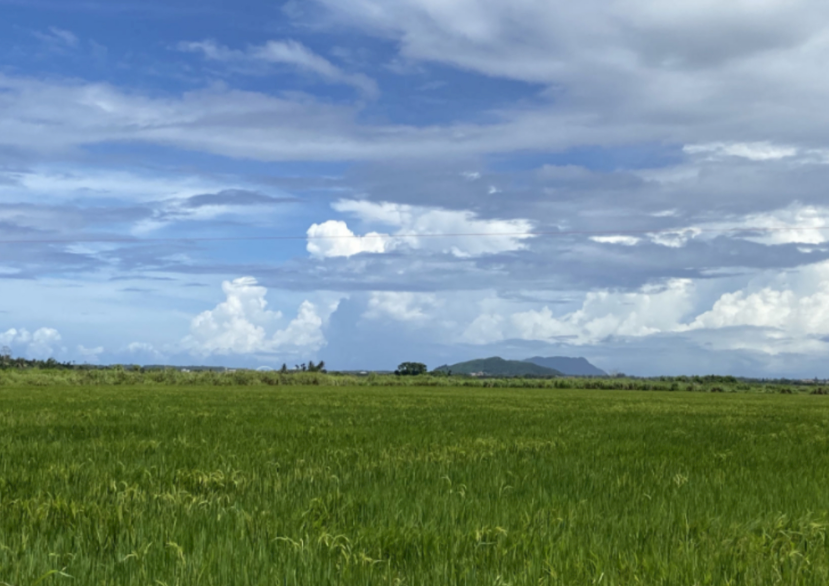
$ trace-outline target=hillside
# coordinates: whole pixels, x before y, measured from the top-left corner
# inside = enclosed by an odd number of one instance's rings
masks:
[[[473,360],[450,365],[446,365],[436,368],[434,372],[445,372],[449,371],[453,374],[460,374],[471,375],[480,373],[487,376],[562,376],[561,371],[537,365],[527,361],[507,360],[497,357]]]
[[[566,375],[575,376],[606,376],[607,373],[593,365],[583,357],[574,358],[568,357],[537,357],[526,359],[527,362],[543,367],[557,370]]]

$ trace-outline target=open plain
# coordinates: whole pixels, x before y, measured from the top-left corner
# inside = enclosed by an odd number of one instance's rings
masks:
[[[93,386],[0,387],[0,583],[22,586],[53,584],[140,586],[151,585],[478,584],[819,585],[829,584],[829,400],[825,396],[737,393],[648,392],[570,389],[372,387],[103,385]]]

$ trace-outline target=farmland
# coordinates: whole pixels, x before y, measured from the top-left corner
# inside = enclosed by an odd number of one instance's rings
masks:
[[[826,585],[829,579],[829,397],[771,392],[650,392],[572,388],[501,388],[451,386],[433,378],[434,386],[325,385],[335,377],[316,378],[310,385],[272,384],[164,384],[118,372],[122,384],[43,383],[36,375],[0,384],[0,581],[16,586],[39,584],[127,585],[488,584],[770,584]],[[676,390],[694,390],[683,382]]]

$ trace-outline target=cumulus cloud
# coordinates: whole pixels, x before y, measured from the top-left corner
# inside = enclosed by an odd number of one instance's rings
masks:
[[[829,262],[821,262],[784,274],[768,272],[752,278],[742,286],[723,293],[714,293],[725,285],[723,280],[705,281],[674,279],[661,286],[651,285],[632,292],[601,290],[587,293],[576,310],[557,312],[548,305],[519,311],[508,311],[501,300],[492,307],[493,303],[470,321],[458,341],[472,344],[483,345],[509,340],[537,341],[578,346],[599,345],[615,339],[631,339],[661,336],[663,340],[683,338],[710,350],[747,350],[772,355],[787,353],[814,354],[829,351]]]
[[[500,315],[496,313],[482,313],[475,318],[466,328],[460,338],[461,341],[472,344],[481,345],[491,344],[503,340],[506,335],[503,328],[504,318]]]
[[[101,346],[90,348],[88,348],[82,345],[78,345],[76,351],[77,354],[84,363],[97,363],[100,359],[100,355],[104,352],[104,348]]]
[[[3,333],[0,333],[0,346],[9,346],[14,349],[15,347],[25,346],[25,354],[33,358],[43,359],[51,357],[57,349],[55,346],[61,341],[61,334],[54,328],[43,327],[36,330],[33,333],[24,328],[18,329],[12,328]]]
[[[539,311],[518,312],[512,315],[511,324],[517,338],[531,340],[543,340],[566,339],[571,343],[579,345],[598,342],[612,336],[639,337],[674,330],[691,308],[691,292],[693,285],[690,281],[677,279],[670,282],[664,287],[648,286],[637,292],[627,293],[616,293],[608,291],[591,292],[587,294],[581,309],[556,319],[548,306]]]
[[[365,75],[348,73],[343,70],[297,41],[289,40],[272,40],[258,46],[250,46],[244,51],[231,49],[209,40],[197,42],[185,42],[178,44],[181,51],[202,53],[206,59],[228,63],[256,63],[285,64],[313,74],[328,82],[350,85],[370,96],[377,95],[377,87],[375,82]]]
[[[311,254],[318,257],[333,256],[349,256],[363,252],[379,253],[400,249],[419,249],[449,253],[457,257],[470,257],[524,249],[526,240],[532,237],[533,224],[525,219],[506,220],[478,218],[473,212],[422,207],[404,204],[384,202],[377,203],[364,200],[339,200],[331,206],[337,211],[355,216],[364,223],[381,224],[397,228],[395,232],[388,234],[371,233],[358,237],[341,221],[330,221],[312,225],[308,232],[309,240],[307,247]]]
[[[339,257],[349,257],[361,253],[382,253],[392,246],[387,235],[374,232],[370,232],[363,236],[357,236],[349,229],[344,221],[330,220],[319,224],[312,224],[307,231],[307,251],[316,258]]]
[[[267,289],[259,284],[254,277],[243,277],[221,284],[226,300],[215,307],[196,316],[191,322],[190,335],[185,338],[184,346],[196,355],[223,354],[247,354],[285,352],[301,350],[314,352],[326,344],[322,329],[323,321],[316,306],[307,300],[301,303],[296,317],[282,329],[277,328],[282,316],[281,312],[267,309],[268,303],[266,299]]]
[[[613,337],[643,337],[659,333],[675,331],[682,325],[683,319],[693,307],[694,284],[689,280],[675,279],[662,286],[647,286],[636,292],[617,292],[605,290],[586,293],[580,309],[558,316],[547,306],[537,309],[515,312],[506,317],[492,312],[481,313],[468,327],[461,338],[468,343],[486,344],[505,339],[513,339],[554,342],[564,342],[575,345],[595,344]]]
[[[774,354],[782,352],[800,352],[815,348],[826,351],[826,339],[829,335],[829,263],[824,262],[801,269],[796,277],[782,276],[767,284],[725,293],[718,298],[711,309],[700,314],[685,327],[688,331],[711,330],[746,327],[766,329],[766,334],[743,335],[728,342],[732,347],[751,348]]]
[[[125,351],[131,356],[142,360],[161,361],[166,359],[165,355],[152,344],[144,342],[132,342],[126,346]]]
[[[374,167],[352,165],[332,182],[347,199],[309,229],[308,258],[275,267],[254,255],[207,258],[215,248],[174,258],[165,244],[163,263],[152,252],[129,254],[92,246],[26,248],[4,258],[0,276],[44,275],[93,255],[107,272],[162,267],[169,279],[175,272],[225,274],[273,271],[293,291],[318,289],[321,273],[331,289],[431,291],[461,290],[470,297],[495,283],[504,298],[516,299],[519,288],[529,292],[521,307],[486,307],[464,316],[465,339],[479,344],[514,339],[542,343],[572,340],[584,345],[622,337],[642,339],[670,334],[714,344],[740,329],[744,344],[776,337],[775,349],[793,340],[821,345],[822,320],[808,326],[801,304],[820,314],[822,288],[784,281],[742,283],[715,276],[763,270],[778,274],[827,257],[825,188],[829,175],[825,138],[829,115],[823,105],[829,86],[823,73],[829,40],[829,4],[812,0],[748,2],[610,0],[516,2],[403,0],[393,5],[377,0],[320,0],[347,21],[380,36],[423,75],[438,71],[415,62],[435,62],[466,72],[455,84],[452,70],[440,67],[447,99],[468,81],[508,77],[523,83],[499,85],[520,98],[498,102],[500,92],[483,92],[471,109],[416,110],[417,90],[393,108],[361,99],[373,91],[373,81],[353,75],[345,53],[320,53],[290,39],[232,48],[208,41],[181,47],[209,59],[211,68],[262,74],[280,68],[361,90],[356,100],[296,93],[281,83],[264,91],[244,91],[222,84],[186,91],[130,88],[75,79],[0,75],[0,157],[20,161],[72,161],[44,175],[42,163],[29,172],[0,167],[0,221],[5,238],[84,233],[141,234],[179,219],[216,221],[217,232],[247,235],[268,202],[260,184],[228,191],[220,174],[233,165],[208,160],[210,180],[81,169],[88,145],[129,144],[130,159],[154,164],[172,151],[144,148],[149,145],[255,160],[377,161]],[[315,342],[326,310],[297,298],[285,312],[246,307],[243,292],[234,290],[220,307],[201,315],[191,334],[192,347],[219,354],[254,348],[290,348],[289,340]],[[370,327],[381,318],[421,325],[451,314],[421,300],[377,295],[355,314]],[[574,306],[537,301],[543,292],[565,291],[580,300]],[[94,201],[94,208],[42,207],[41,202]],[[700,277],[681,295],[670,290],[677,277]],[[104,208],[114,201],[143,203],[119,215]],[[535,230],[570,234],[529,240],[515,233]],[[547,156],[563,163],[532,171],[520,170]],[[659,303],[664,298],[690,310],[678,317]],[[650,302],[663,317],[649,321],[641,315]],[[395,253],[432,252],[407,263]],[[447,237],[436,234],[473,232],[498,236]],[[413,165],[406,175],[391,160]]]
[[[285,347],[306,348],[312,351],[320,349],[326,342],[322,331],[323,321],[314,304],[306,300],[301,303],[298,309],[297,315],[288,325],[285,329],[278,330],[272,335],[272,340],[267,347],[272,348],[272,352]]]
[[[384,291],[376,291],[371,293],[368,303],[368,307],[363,316],[370,319],[380,319],[385,318],[405,322],[415,322],[427,319],[429,311],[440,304],[435,294],[426,293]]]

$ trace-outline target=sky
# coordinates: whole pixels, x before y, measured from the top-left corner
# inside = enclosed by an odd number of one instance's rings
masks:
[[[645,376],[712,373],[764,377],[829,378],[829,76],[829,3],[817,0],[581,0],[287,0],[141,0],[0,0],[0,344],[19,356],[98,364],[110,363],[274,367],[324,360],[331,369],[392,369],[405,360],[437,366],[480,357],[583,356],[604,370]]]

